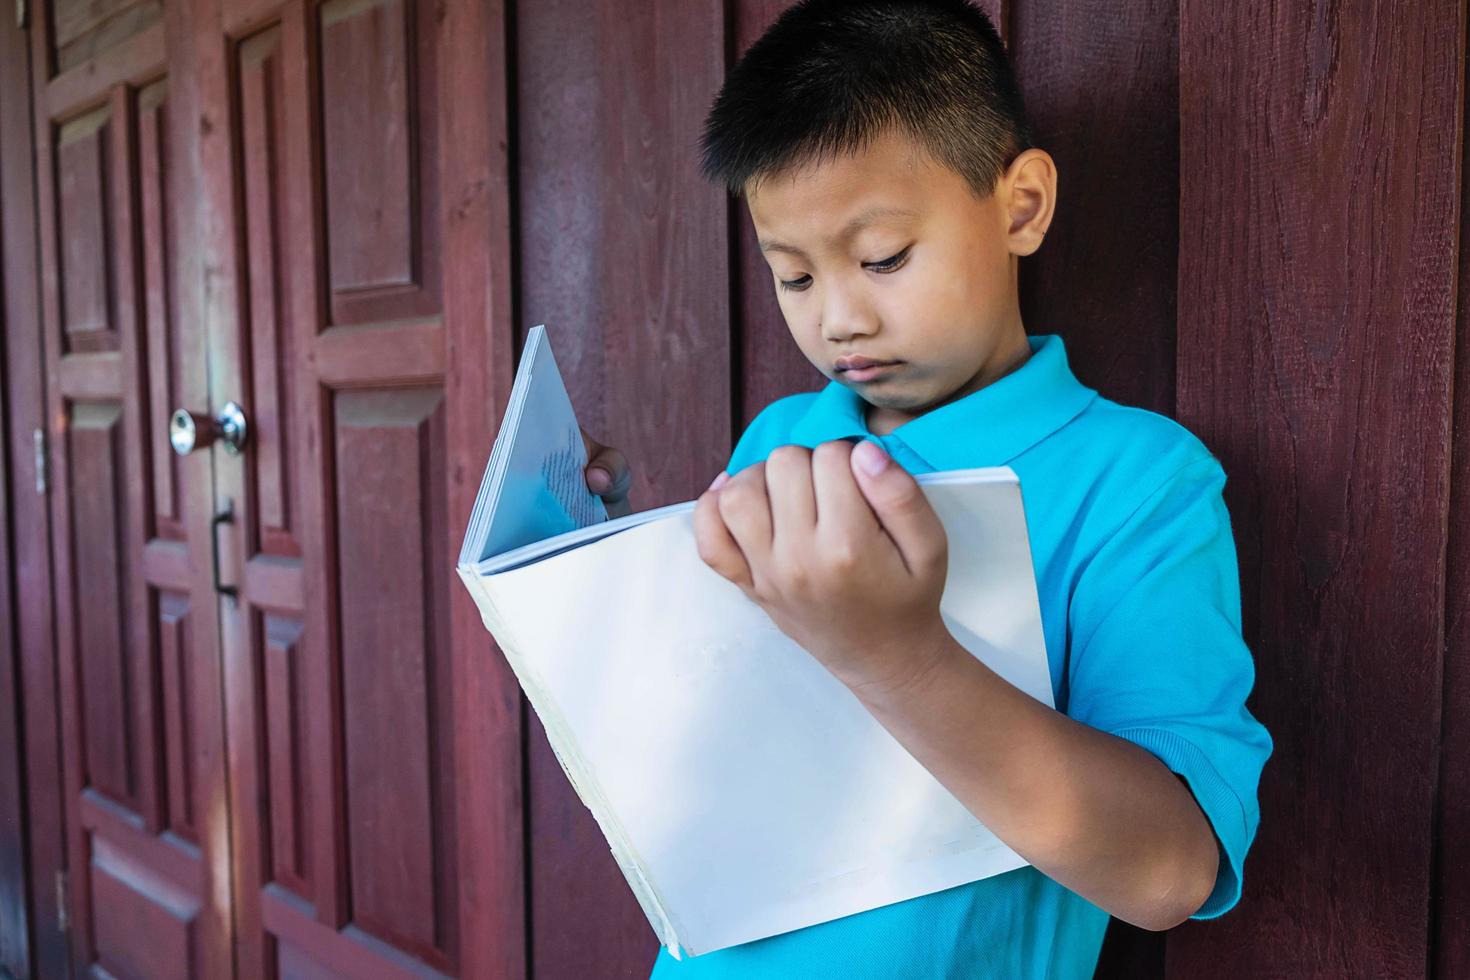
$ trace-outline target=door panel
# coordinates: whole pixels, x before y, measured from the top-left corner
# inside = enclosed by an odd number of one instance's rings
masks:
[[[191,512],[187,498],[209,488],[207,459],[175,460],[167,450],[165,408],[175,400],[202,410],[206,402],[203,346],[173,316],[180,214],[171,136],[168,68],[156,8],[63,3],[36,16],[33,39],[43,304],[46,335],[58,648],[67,796],[74,968],[125,977],[229,975],[229,907],[214,900],[228,891],[228,835],[220,759],[223,744],[207,522]]]
[[[470,54],[443,50],[458,17],[463,41],[499,42],[491,10],[449,12],[409,0],[193,6],[201,117],[229,124],[200,128],[204,268],[217,271],[203,297],[215,405],[232,398],[244,404],[253,428],[243,455],[215,455],[215,507],[229,501],[239,518],[225,529],[225,577],[239,584],[239,601],[221,606],[231,777],[235,908],[240,976],[490,976],[521,959],[518,715],[503,711],[517,690],[493,658],[478,619],[459,610],[450,570],[493,430],[483,373],[468,387],[451,370],[451,346],[473,361],[486,359],[491,329],[510,337],[510,323],[447,316],[441,186],[471,187],[455,204],[482,222],[460,240],[459,258],[473,268],[490,266],[493,235],[506,236],[503,197],[480,176],[490,154],[484,145],[451,169],[440,158],[441,135],[454,120],[482,114],[503,89],[468,93],[448,108],[438,98],[444,70]],[[471,780],[493,803],[464,823],[458,792]],[[450,470],[455,453],[475,458],[474,469]],[[507,277],[501,270],[477,283],[481,293]],[[491,678],[455,684],[468,670]],[[501,199],[500,211],[485,212],[481,200]],[[491,47],[472,52],[482,66]]]

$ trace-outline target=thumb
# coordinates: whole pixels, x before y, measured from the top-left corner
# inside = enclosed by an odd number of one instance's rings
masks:
[[[876,443],[865,439],[857,444],[850,456],[854,478],[876,517],[895,543],[910,573],[915,574],[944,567],[947,556],[947,541],[943,526],[916,480]]]
[[[630,488],[632,477],[631,470],[624,454],[615,448],[600,446],[589,462],[587,468],[587,481],[591,490],[606,499],[617,500],[625,496]]]

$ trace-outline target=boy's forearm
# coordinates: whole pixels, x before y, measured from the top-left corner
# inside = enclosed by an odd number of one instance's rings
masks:
[[[1219,854],[1210,825],[1187,787],[1164,764],[1141,747],[1068,718],[1013,687],[979,661],[945,632],[932,656],[922,658],[927,667],[900,682],[848,683],[867,708],[920,763],[1001,839],[1042,872],[1117,917],[1146,929],[1169,929],[1198,910],[1214,885]]]

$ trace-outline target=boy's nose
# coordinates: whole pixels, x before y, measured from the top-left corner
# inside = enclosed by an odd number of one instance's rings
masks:
[[[856,335],[870,335],[876,331],[876,317],[870,307],[857,298],[836,290],[830,290],[824,299],[819,326],[823,339],[835,342],[845,341]]]

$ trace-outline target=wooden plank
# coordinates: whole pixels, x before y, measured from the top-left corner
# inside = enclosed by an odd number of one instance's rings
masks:
[[[438,317],[428,321],[363,327],[329,327],[316,338],[314,351],[321,381],[329,386],[346,383],[358,385],[389,382],[400,384],[407,381],[436,379],[443,376],[446,366],[446,330]]]
[[[302,643],[308,651],[302,681],[315,708],[303,734],[307,749],[311,825],[306,828],[310,853],[313,910],[317,923],[336,931],[347,925],[350,917],[341,717],[338,597],[330,582],[335,572],[336,535],[325,497],[330,481],[326,420],[330,409],[311,366],[301,362],[288,381],[299,404],[300,444],[316,449],[298,455],[298,485],[302,487],[301,529],[305,586],[302,606],[307,612]],[[315,8],[298,0],[285,6],[281,24],[282,87],[286,91],[281,189],[289,213],[298,216],[285,231],[280,247],[293,269],[286,303],[298,350],[305,350],[319,331],[325,289],[321,274],[324,243],[321,190],[323,183],[316,134],[320,87],[313,54],[317,45]],[[261,882],[242,875],[239,900],[255,916]],[[220,361],[219,383],[233,385],[239,362],[228,357]],[[242,666],[238,684],[231,685],[243,702],[250,696]],[[266,937],[246,927],[251,944],[265,945]],[[241,826],[252,826],[247,813],[239,812]],[[222,331],[219,340],[234,344]],[[243,474],[231,474],[242,485]],[[251,734],[248,728],[231,737]],[[263,775],[254,767],[250,777]]]
[[[121,358],[117,351],[85,354],[73,354],[60,359],[57,367],[58,375],[57,383],[62,397],[69,400],[119,400],[123,393],[123,382],[120,372]]]
[[[30,976],[28,879],[24,837],[26,804],[24,778],[22,700],[18,611],[19,591],[12,589],[11,574],[0,575],[0,973],[21,976]],[[17,494],[36,495],[23,481],[28,469],[15,465],[11,455],[11,464],[0,469],[0,559],[8,570],[18,568],[18,557],[13,547],[11,525],[12,501]],[[31,236],[24,222],[8,219],[9,199],[0,200],[0,255],[31,245]],[[0,172],[7,171],[10,158],[28,156],[29,141],[23,126],[6,127],[0,116]],[[0,373],[0,443],[9,451],[12,441],[7,377]],[[8,284],[0,269],[0,297]],[[34,371],[39,368],[38,360],[22,365]],[[8,54],[12,53],[16,43],[11,39]],[[4,364],[4,352],[0,350],[0,364]]]
[[[136,106],[131,92],[119,85],[112,90],[111,117],[116,124],[109,128],[113,199],[110,209],[117,219],[112,244],[115,272],[115,315],[120,338],[120,369],[125,380],[123,472],[127,477],[119,493],[126,533],[120,537],[125,559],[121,567],[136,569],[152,531],[150,486],[148,482],[150,435],[157,446],[158,430],[146,431],[144,351],[140,342],[142,307],[140,264],[141,229],[138,217],[136,123]],[[155,673],[150,669],[132,669],[127,693],[132,731],[136,732],[137,805],[151,834],[164,830],[164,752],[158,735],[163,729]],[[122,595],[126,607],[123,651],[151,663],[156,637],[147,585],[141,575],[127,575]]]
[[[513,383],[516,324],[513,314],[510,123],[508,10],[500,0],[446,5],[438,59],[439,91],[456,95],[441,102],[440,187],[441,254],[453,258],[443,268],[443,312],[446,340],[445,391],[448,555],[457,555],[499,420]],[[489,638],[473,601],[458,582],[449,585],[449,672],[453,679],[452,705],[454,810],[460,832],[458,865],[460,976],[528,977],[525,794],[522,760],[524,720],[518,683]]]
[[[5,370],[0,448],[8,484],[9,544],[0,544],[0,555],[7,563],[10,593],[0,608],[0,619],[8,624],[0,666],[15,685],[9,692],[0,692],[0,702],[11,704],[12,723],[0,722],[0,742],[17,750],[26,793],[0,788],[0,798],[13,799],[21,810],[3,815],[13,826],[0,860],[9,870],[0,886],[0,906],[6,906],[7,925],[0,927],[0,966],[19,976],[64,976],[68,941],[56,918],[58,876],[65,864],[62,776],[56,700],[56,671],[46,497],[37,491],[36,434],[46,432],[46,417],[38,276],[30,70],[25,31],[8,18],[0,23],[0,324],[0,360]],[[24,826],[24,852],[12,849]]]
[[[42,103],[51,61],[50,23],[38,3],[31,32],[32,93],[35,98],[33,144],[36,156],[37,196],[40,247],[39,256],[44,339],[41,348],[46,359],[46,445],[51,527],[57,545],[52,552],[57,688],[48,697],[57,701],[62,745],[61,771],[64,775],[65,823],[68,868],[87,867],[86,849],[74,816],[84,784],[82,723],[75,696],[80,682],[75,653],[79,631],[75,615],[74,565],[67,545],[73,532],[68,495],[56,489],[70,485],[68,407],[63,397],[59,365],[62,346],[60,289],[59,196],[57,185],[56,125]],[[92,892],[89,875],[71,875],[62,905],[68,913],[68,965],[91,963]],[[103,93],[93,94],[101,102]]]
[[[1029,334],[1060,333],[1066,340],[1069,360],[1079,379],[1117,401],[1173,416],[1178,227],[1178,138],[1177,3],[1155,0],[1119,5],[1098,0],[1076,0],[1062,4],[1018,4],[1014,13],[1018,49],[1013,58],[1037,144],[1056,159],[1059,203],[1042,248],[1019,264],[1022,312]]]
[[[34,85],[45,84],[34,58],[46,63],[43,43],[26,52],[26,32],[9,23],[0,30],[0,213],[4,221],[4,354],[11,411],[6,438],[7,463],[11,473],[28,473],[33,490],[37,476],[35,433],[40,432],[43,468],[57,439],[56,426],[49,424],[51,379],[43,349],[47,293],[39,279],[51,266],[46,224],[36,220],[42,190],[55,190],[46,168],[51,162],[50,145],[41,140],[41,126],[32,127]],[[56,599],[54,595],[49,496],[32,492],[12,499],[16,522],[11,554],[19,603],[15,619],[25,716],[26,815],[31,863],[31,968],[35,976],[58,977],[68,975],[72,944],[58,917],[59,888],[71,834],[66,823],[66,776],[59,733],[63,723],[57,675]],[[32,42],[45,31],[37,24],[29,30]],[[57,476],[53,469],[45,475],[52,487]]]
[[[1438,776],[1440,686],[1445,637],[1446,537],[1464,37],[1464,6],[1458,3],[1346,6],[1185,0],[1180,9],[1181,211],[1178,364],[1178,416],[1217,452],[1230,479],[1225,490],[1240,548],[1246,638],[1256,655],[1257,683],[1250,705],[1275,739],[1259,791],[1263,820],[1245,872],[1245,893],[1238,908],[1216,922],[1187,924],[1170,934],[1168,975],[1193,978],[1260,976],[1425,976],[1429,959],[1432,829]]]
[[[120,83],[135,86],[157,77],[159,65],[163,63],[165,55],[164,24],[160,23],[143,30],[93,58],[56,76],[46,83],[45,94],[46,107],[52,118],[68,118],[89,106],[100,104],[99,94]]]
[[[597,6],[554,0],[516,9],[519,209],[521,327],[546,322],[583,426],[599,440],[624,450],[633,465],[632,502],[638,510],[693,498],[728,459],[732,414],[728,208],[725,193],[700,179],[691,148],[722,77],[726,50],[723,5],[712,0]],[[538,974],[553,976],[637,975],[650,969],[658,943],[594,821],[570,788],[537,722],[532,720],[530,751],[532,961]],[[537,827],[565,827],[564,834],[537,834]]]
[[[282,976],[323,978],[369,976],[383,980],[448,980],[447,976],[411,959],[399,951],[350,925],[342,931],[330,930],[313,919],[310,909],[273,883],[262,891],[262,914],[264,926],[274,937],[277,959],[271,966]]]
[[[1470,249],[1462,240],[1470,222],[1470,171],[1464,163],[1465,117],[1461,118],[1458,286],[1455,327],[1454,397],[1446,559],[1444,664],[1440,790],[1436,820],[1437,856],[1431,902],[1434,919],[1434,976],[1444,978],[1470,976]]]
[[[1120,6],[1095,0],[1076,0],[1063,4],[1006,4],[1017,44],[1012,55],[1036,142],[1056,160],[1059,203],[1042,248],[1018,264],[1022,318],[1031,334],[1057,333],[1065,337],[1069,362],[1079,379],[1113,400],[1173,416],[1178,223],[1178,128],[1177,3],[1153,0]],[[1164,936],[1111,920],[1095,976],[1140,980],[1163,975]],[[1086,111],[1079,111],[1079,93],[1087,93]]]

